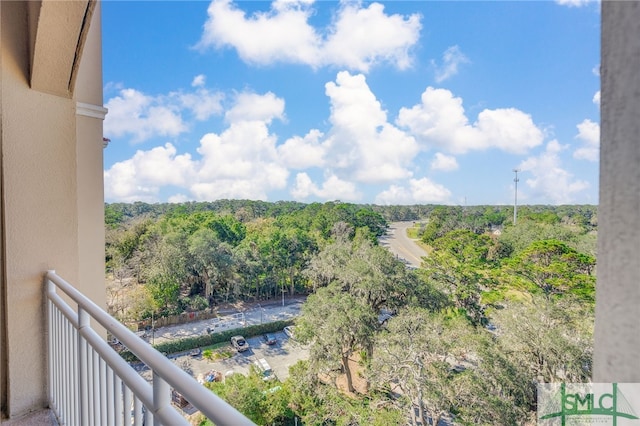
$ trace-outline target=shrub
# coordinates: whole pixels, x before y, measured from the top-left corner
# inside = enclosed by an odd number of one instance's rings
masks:
[[[206,334],[157,344],[153,347],[159,351],[166,354],[173,354],[181,352],[185,352],[195,348],[204,347],[224,342],[229,342],[232,336],[239,335],[246,337],[251,337],[267,333],[277,332],[287,326],[293,325],[294,320],[287,320],[249,326],[244,328],[239,328],[218,333]],[[138,358],[127,349],[119,354],[128,362],[139,362]]]

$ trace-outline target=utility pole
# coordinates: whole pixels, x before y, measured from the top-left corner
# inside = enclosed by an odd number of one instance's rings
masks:
[[[514,226],[516,225],[517,221],[517,187],[519,179],[518,178],[518,174],[519,170],[517,169],[512,169],[515,174],[514,182],[515,184],[515,190],[514,209],[514,213],[513,222]]]

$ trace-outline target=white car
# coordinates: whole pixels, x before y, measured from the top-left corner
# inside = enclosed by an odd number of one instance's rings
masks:
[[[283,331],[289,338],[294,339],[295,339],[294,335],[294,331],[295,327],[293,326],[286,326],[288,327],[284,327]]]
[[[239,352],[243,352],[249,349],[250,347],[247,341],[242,336],[239,335],[231,337],[231,343],[234,348]]]
[[[264,381],[268,381],[278,379],[268,363],[265,358],[259,358],[254,363],[259,374]]]

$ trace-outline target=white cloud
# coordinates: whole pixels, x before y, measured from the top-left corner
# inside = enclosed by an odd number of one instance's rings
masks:
[[[374,202],[383,205],[403,205],[433,203],[446,203],[450,200],[451,192],[443,186],[432,181],[425,177],[421,179],[410,179],[408,187],[396,185],[391,185],[388,190],[383,191],[377,195]]]
[[[414,14],[406,18],[400,15],[385,15],[383,4],[373,3],[364,8],[360,2],[345,2],[343,6],[338,13],[333,27],[329,29],[329,35],[321,51],[323,64],[331,64],[367,73],[371,66],[383,61],[394,64],[400,69],[408,68],[411,64],[410,49],[418,40],[421,27],[419,15]]]
[[[219,93],[212,93],[203,87],[198,87],[194,92],[177,91],[164,95],[151,96],[134,89],[128,88],[120,89],[117,95],[108,100],[105,106],[110,110],[104,121],[104,134],[109,137],[118,137],[131,136],[132,142],[137,143],[159,136],[166,137],[174,137],[188,130],[189,125],[187,120],[184,116],[186,112],[190,112],[196,120],[204,121],[212,115],[221,113],[223,95]]]
[[[213,0],[208,9],[208,16],[201,39],[196,46],[201,49],[210,47],[221,48],[228,46],[234,48],[242,59],[247,62],[264,65],[280,62],[304,64],[315,68],[330,65],[365,72],[372,66],[382,62],[389,62],[402,69],[411,65],[410,48],[417,42],[421,26],[419,14],[406,17],[399,15],[388,15],[384,13],[384,6],[374,2],[365,7],[359,2],[346,2],[341,5],[330,27],[317,31],[308,22],[314,12],[311,7],[312,1],[278,0],[273,2],[269,11],[256,13],[248,17],[229,0]]]
[[[574,151],[573,157],[577,159],[582,159],[594,162],[599,160],[600,127],[600,125],[586,118],[584,121],[577,125],[578,131],[576,138],[583,142],[583,146]]]
[[[526,179],[526,185],[531,191],[527,199],[535,203],[537,199],[545,203],[550,202],[556,204],[571,204],[574,200],[575,195],[589,188],[589,183],[585,181],[575,179],[571,173],[563,169],[559,155],[566,147],[559,144],[557,140],[552,140],[547,145],[545,151],[536,157],[531,157],[522,162],[517,168],[523,172],[530,172],[534,177]]]
[[[449,171],[458,170],[459,166],[455,157],[446,155],[439,152],[438,151],[432,161],[430,166],[432,170],[443,171]]]
[[[322,167],[325,163],[324,158],[326,148],[322,145],[320,140],[324,135],[318,129],[314,129],[302,138],[297,135],[289,139],[277,148],[280,159],[285,166],[296,169],[305,169],[313,167]]]
[[[388,122],[386,113],[368,86],[364,74],[352,75],[347,72],[339,72],[335,82],[326,83],[326,93],[331,103],[331,112],[330,121],[333,127],[329,138],[325,141],[326,153],[326,164],[331,165],[342,176],[348,176],[355,181],[367,183],[382,183],[411,177],[410,164],[419,150],[416,140]]]
[[[474,150],[483,150],[491,148],[497,148],[511,153],[520,154],[525,153],[530,149],[541,144],[543,140],[543,132],[533,123],[531,116],[519,110],[512,108],[490,110],[486,109],[479,113],[477,121],[471,125],[462,105],[462,99],[454,96],[449,90],[428,87],[422,95],[421,103],[410,108],[402,108],[399,113],[397,124],[405,127],[427,147],[433,147],[453,153],[464,153]]]
[[[593,100],[592,98],[593,103],[599,106],[600,106],[601,96],[601,92],[599,89],[594,95]]]
[[[110,99],[105,105],[109,112],[104,121],[104,134],[110,137],[120,137],[126,135],[132,135],[134,142],[141,142],[155,136],[175,136],[185,131],[187,127],[182,118],[179,109],[174,105],[166,104],[163,99],[146,95],[134,89],[122,89],[116,97]]]
[[[206,77],[204,74],[200,74],[196,76],[195,76],[191,84],[192,87],[202,87],[205,85],[206,81]]]
[[[271,92],[269,92],[263,95],[244,92],[237,95],[235,104],[225,115],[227,122],[252,121],[261,121],[270,124],[272,120],[276,118],[282,120],[284,116],[285,103],[283,99],[279,98]]]
[[[293,198],[297,200],[304,200],[310,197],[316,197],[327,200],[359,201],[363,195],[357,189],[355,184],[341,179],[334,175],[328,176],[319,188],[305,172],[296,174],[296,181],[294,186],[290,192]]]
[[[556,4],[557,3],[561,6],[576,7],[580,7],[588,5],[589,3],[593,3],[600,0],[556,0]]]
[[[600,0],[555,0],[557,4],[564,6],[573,7],[580,7],[585,6],[591,3],[593,3]]]
[[[459,65],[466,63],[469,63],[469,59],[465,56],[457,45],[455,45],[448,48],[443,54],[443,62],[441,66],[439,66],[432,60],[432,64],[435,68],[435,78],[436,82],[440,83],[457,74]]]
[[[153,202],[157,200],[157,196],[162,186],[171,185],[184,187],[193,176],[194,163],[191,158],[190,154],[177,155],[176,149],[172,144],[168,143],[163,146],[159,146],[147,151],[138,150],[132,158],[115,164],[109,169],[104,172],[105,198],[124,202],[143,201]]]
[[[189,154],[177,155],[175,147],[170,143],[145,151],[137,151],[133,158],[115,164],[105,172],[105,199],[122,201],[158,201],[158,195],[161,187],[169,185],[185,190],[189,195],[180,195],[178,199],[212,200],[226,198],[266,199],[268,191],[285,188],[289,171],[279,163],[276,147],[276,137],[270,133],[267,126],[273,115],[264,113],[268,109],[258,107],[252,121],[241,120],[230,124],[228,128],[220,134],[210,133],[202,137],[198,151],[200,159],[194,161]],[[257,105],[268,105],[273,103],[274,99],[273,95],[268,93],[261,100],[259,95],[250,94],[249,98],[253,99]],[[244,102],[247,98],[239,95],[238,102],[232,109],[246,110]]]
[[[221,103],[224,97],[222,93],[212,93],[203,88],[198,88],[194,93],[181,93],[173,94],[171,95],[177,97],[181,106],[191,111],[197,120],[204,121],[213,115],[216,115],[221,113],[223,109]]]

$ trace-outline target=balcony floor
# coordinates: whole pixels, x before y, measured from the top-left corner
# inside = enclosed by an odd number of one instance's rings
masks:
[[[31,413],[23,417],[15,419],[7,420],[1,420],[2,426],[58,426],[55,416],[51,410],[46,409],[37,412]]]

